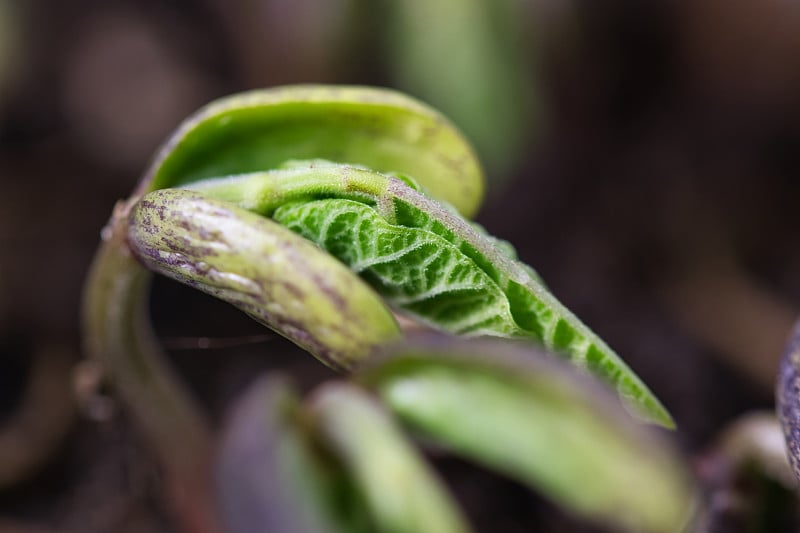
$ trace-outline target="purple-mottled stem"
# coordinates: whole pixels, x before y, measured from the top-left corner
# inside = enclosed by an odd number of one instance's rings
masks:
[[[790,462],[796,476],[800,479],[800,321],[795,326],[786,345],[780,365],[776,388],[776,397],[777,411],[783,430]]]
[[[88,355],[96,359],[110,375],[114,386],[125,401],[126,407],[166,471],[168,494],[183,530],[192,533],[216,533],[220,531],[212,499],[209,480],[210,474],[211,436],[206,420],[180,382],[168,367],[148,319],[147,300],[152,276],[130,254],[125,239],[127,209],[120,205],[116,210],[104,235],[104,240],[94,259],[85,288],[83,311],[83,329],[85,348]]]
[[[179,513],[190,532],[217,530],[205,481],[210,437],[207,422],[165,364],[147,318],[146,300],[151,275],[129,254],[126,211],[144,195],[155,190],[189,184],[200,179],[273,169],[292,159],[329,159],[412,175],[430,189],[469,215],[478,209],[483,189],[481,168],[469,143],[439,113],[412,99],[390,90],[356,87],[296,86],[240,94],[212,103],[187,119],[163,146],[128,202],[117,209],[87,279],[83,311],[84,335],[87,353],[103,364],[124,403],[165,466],[179,504]]]

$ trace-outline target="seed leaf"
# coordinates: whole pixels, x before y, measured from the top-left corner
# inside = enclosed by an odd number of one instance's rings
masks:
[[[399,330],[390,312],[377,294],[339,262],[309,242],[270,220],[225,202],[213,200],[194,192],[178,189],[165,189],[149,193],[135,205],[130,215],[128,242],[134,254],[151,270],[175,279],[235,305],[263,324],[292,340],[334,368],[347,369],[377,346],[399,336]]]

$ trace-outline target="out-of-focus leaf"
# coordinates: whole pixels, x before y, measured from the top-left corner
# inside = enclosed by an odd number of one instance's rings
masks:
[[[710,504],[703,507],[698,514],[695,526],[691,531],[704,532],[747,533],[770,533],[788,531],[798,531],[800,524],[799,503],[796,492],[798,484],[788,460],[782,431],[778,419],[774,413],[764,412],[751,412],[740,417],[727,427],[711,448],[695,461],[697,472]]]
[[[493,176],[501,176],[510,170],[527,140],[525,135],[536,98],[532,69],[533,59],[532,41],[526,33],[525,19],[528,14],[520,0],[405,0],[381,2],[383,20],[387,20],[388,28],[382,34],[388,54],[388,68],[398,87],[431,103],[453,119],[475,142],[482,159],[486,162]]]
[[[774,413],[766,412],[752,412],[739,418],[724,431],[720,438],[715,450],[721,460],[725,461],[734,469],[745,469],[754,468],[759,471],[760,475],[774,479],[788,488],[797,488],[797,481],[792,474],[782,433],[779,420]]]
[[[320,434],[320,438],[347,467],[360,489],[361,495],[372,518],[375,531],[386,533],[447,533],[468,532],[469,528],[452,500],[387,412],[374,399],[352,385],[332,384],[325,386],[315,394],[312,405],[314,423]]]
[[[260,378],[237,404],[224,433],[218,459],[216,484],[224,523],[231,533],[277,532],[286,533],[353,533],[364,531],[363,524],[355,513],[357,509],[347,503],[347,486],[335,468],[316,452],[299,419],[298,402],[287,383],[277,378]]]
[[[400,418],[423,437],[535,487],[563,507],[591,519],[621,526],[635,532],[664,533],[679,532],[689,519],[693,501],[693,489],[680,457],[659,435],[636,423],[605,389],[531,347],[501,341],[475,340],[468,341],[440,337],[388,350],[388,355],[368,364],[358,378],[363,384],[374,389]]]

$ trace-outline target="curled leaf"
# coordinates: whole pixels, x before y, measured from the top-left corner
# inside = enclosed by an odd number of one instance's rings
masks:
[[[150,193],[134,206],[130,215],[128,242],[135,255],[152,270],[173,278],[235,305],[260,322],[292,340],[332,367],[347,369],[377,346],[399,336],[399,330],[391,314],[378,295],[340,263],[307,241],[272,221],[227,203],[213,200],[187,190],[166,189]]]
[[[342,165],[314,162],[306,166],[194,183],[192,189],[266,215],[319,245],[361,275],[393,305],[438,328],[460,334],[532,338],[610,383],[638,416],[667,427],[675,426],[670,415],[644,383],[635,375],[619,356],[550,293],[530,268],[509,256],[507,248],[446,206],[431,199],[402,181],[365,169]]]
[[[635,423],[607,391],[532,348],[499,340],[457,340],[445,336],[392,347],[383,358],[370,360],[356,379],[377,392],[397,416],[423,437],[532,486],[572,512],[636,532],[665,533],[680,531],[691,515],[693,490],[680,458],[653,430]]]
[[[392,90],[364,87],[300,85],[253,91],[217,100],[187,119],[164,145],[140,186],[139,192],[188,184],[199,180],[273,169],[292,159],[322,159],[364,166],[381,172],[395,172],[412,176],[436,197],[447,201],[468,217],[478,210],[483,193],[483,178],[481,168],[471,147],[461,134],[438,112],[416,100]]]

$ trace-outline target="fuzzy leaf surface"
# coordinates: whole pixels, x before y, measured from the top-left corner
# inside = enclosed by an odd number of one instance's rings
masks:
[[[314,242],[360,274],[393,305],[438,328],[461,334],[532,338],[610,383],[637,415],[670,428],[674,426],[670,415],[644,383],[634,374],[618,355],[551,294],[529,267],[514,259],[508,248],[459,215],[451,208],[430,198],[399,180],[360,168],[331,164],[248,175],[196,183],[191,188],[263,214]]]

